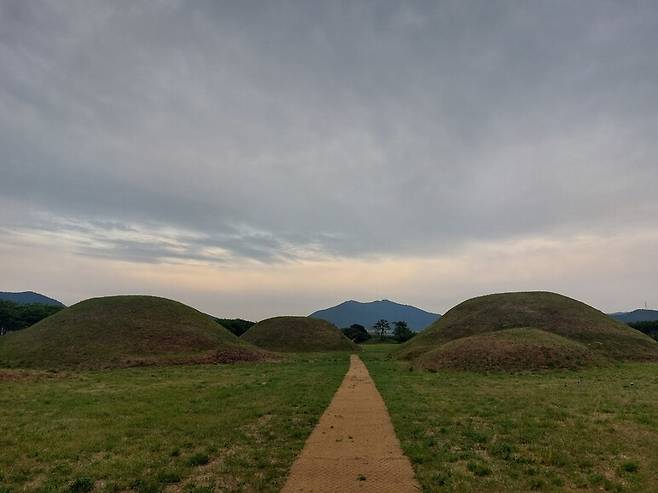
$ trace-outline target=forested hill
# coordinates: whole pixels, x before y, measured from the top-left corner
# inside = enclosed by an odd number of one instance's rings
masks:
[[[4,300],[0,300],[0,335],[4,335],[6,332],[24,329],[31,326],[63,309],[65,306],[49,305],[40,303],[20,304]]]
[[[658,310],[642,309],[637,309],[630,312],[619,312],[610,314],[608,315],[619,321],[626,323],[654,321],[658,320]]]
[[[0,292],[0,300],[8,301],[19,304],[35,304],[35,303],[54,306],[64,307],[65,305],[57,300],[32,291],[28,291],[24,292]]]

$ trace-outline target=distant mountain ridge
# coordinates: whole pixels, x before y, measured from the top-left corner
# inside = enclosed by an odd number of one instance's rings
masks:
[[[400,304],[389,300],[382,300],[362,303],[354,300],[349,300],[333,307],[316,311],[310,317],[322,319],[330,322],[339,327],[348,327],[353,324],[360,324],[370,329],[380,318],[392,322],[404,320],[412,330],[419,331],[436,321],[441,315],[423,310],[413,306]]]
[[[28,291],[24,292],[0,292],[0,300],[8,301],[19,304],[34,304],[34,303],[54,306],[65,307],[65,305],[57,300],[32,291]]]
[[[637,309],[630,312],[618,312],[609,314],[609,316],[615,319],[624,323],[629,323],[651,321],[658,321],[658,310],[644,309]]]

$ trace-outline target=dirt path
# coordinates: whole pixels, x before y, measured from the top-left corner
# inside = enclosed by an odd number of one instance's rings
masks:
[[[366,367],[358,356],[352,354],[350,368],[336,394],[307,441],[300,455],[294,463],[282,493],[315,492],[372,492],[411,493],[420,491],[409,460],[402,452],[385,405]]]

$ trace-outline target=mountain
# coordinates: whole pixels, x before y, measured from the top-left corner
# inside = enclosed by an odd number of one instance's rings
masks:
[[[405,321],[412,330],[419,331],[440,318],[439,314],[428,312],[413,306],[400,304],[389,300],[384,300],[362,303],[354,300],[350,300],[333,307],[317,311],[311,314],[310,317],[322,319],[330,322],[339,327],[348,327],[353,324],[360,324],[370,329],[379,319],[384,319],[390,322]]]
[[[32,304],[36,303],[41,304],[54,306],[65,307],[64,304],[56,300],[32,291],[27,291],[25,292],[0,292],[0,300],[10,301],[19,304]]]
[[[615,319],[624,323],[629,323],[649,321],[654,321],[658,320],[658,310],[641,309],[637,309],[630,312],[620,312],[609,314],[609,316]]]

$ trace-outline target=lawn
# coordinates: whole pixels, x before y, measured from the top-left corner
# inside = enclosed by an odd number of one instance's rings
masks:
[[[483,374],[449,371],[430,372],[410,371],[407,364],[386,359],[391,346],[370,346],[361,354],[387,404],[403,448],[413,463],[417,476],[425,491],[469,492],[538,491],[579,491],[658,492],[658,364],[625,364],[608,368],[573,371],[554,371],[531,374]]]
[[[292,463],[344,376],[349,362],[347,353],[295,355],[283,362],[224,365],[157,367],[58,373],[0,370],[0,492],[111,492],[128,490],[138,492],[177,491],[203,493],[213,491],[279,491]]]

